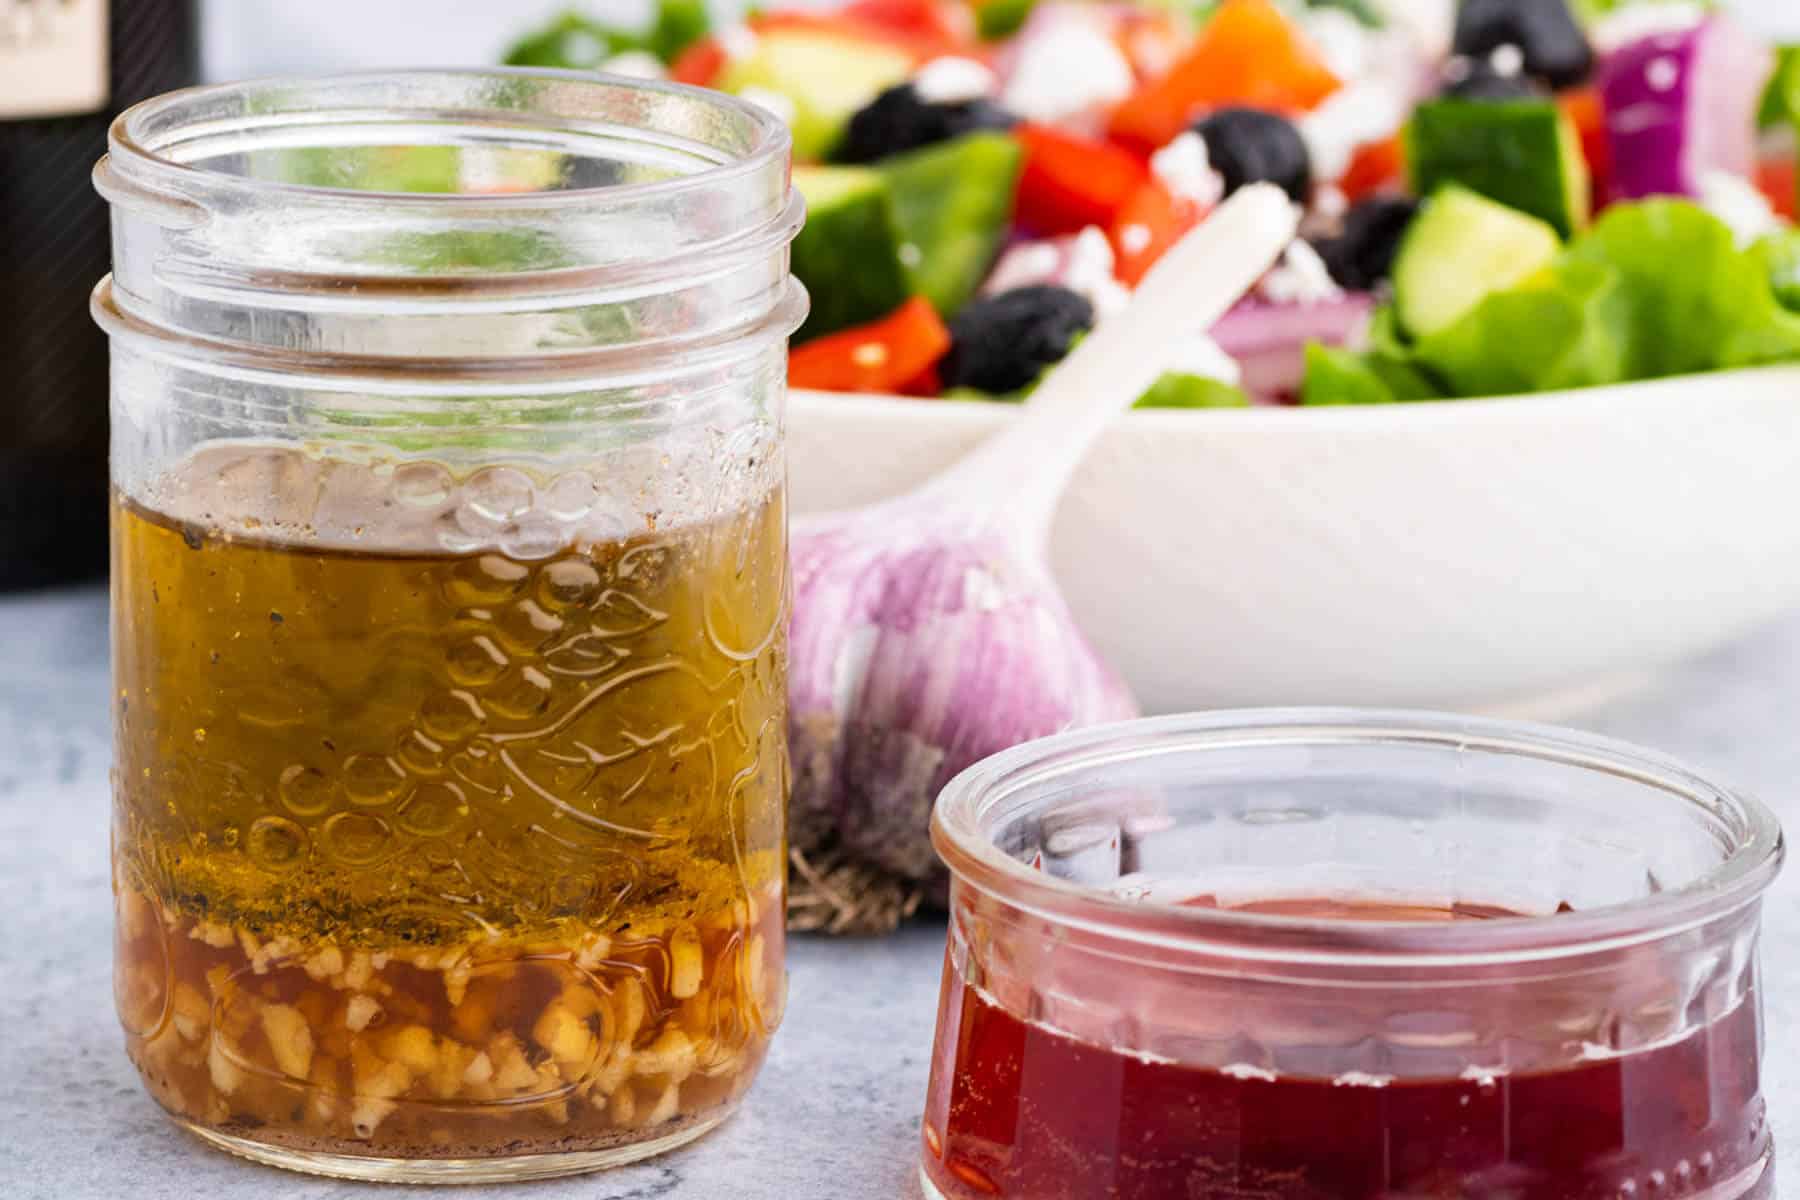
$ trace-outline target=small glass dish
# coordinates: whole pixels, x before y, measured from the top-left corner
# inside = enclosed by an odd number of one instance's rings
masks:
[[[933,1200],[1264,1197],[1740,1198],[1773,1196],[1772,1141],[1765,1122],[1757,954],[1761,899],[1784,858],[1780,828],[1768,809],[1652,752],[1592,736],[1518,724],[1401,712],[1270,709],[1158,719],[1060,735],[991,758],[951,781],[935,809],[933,840],[952,872],[950,935],[920,1159],[924,1193]]]

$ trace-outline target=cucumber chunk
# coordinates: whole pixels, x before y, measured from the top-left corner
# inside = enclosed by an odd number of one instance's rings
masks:
[[[1165,372],[1134,404],[1134,408],[1147,409],[1241,408],[1251,406],[1250,398],[1241,388],[1209,377],[1182,372]]]
[[[808,204],[807,222],[791,247],[792,271],[811,292],[811,312],[795,340],[819,336],[881,317],[904,303],[911,292],[900,254],[902,240],[889,187],[880,172],[862,167],[795,167],[792,180]]]
[[[802,162],[823,160],[842,136],[852,115],[888,87],[911,76],[914,56],[900,48],[817,29],[770,30],[758,36],[754,53],[727,65],[715,86],[734,94],[753,89],[782,96],[794,106],[791,127],[794,157]]]
[[[1553,101],[1546,99],[1490,100],[1443,98],[1419,105],[1407,130],[1407,152],[1415,193],[1425,196],[1452,182],[1549,223],[1565,238],[1586,225],[1591,211],[1591,178],[1576,129]]]
[[[1023,162],[1023,149],[1015,139],[999,133],[977,133],[889,158],[878,169],[888,184],[904,246],[902,253],[911,293],[925,296],[942,316],[949,317],[972,297],[1005,240]]]
[[[1424,337],[1452,325],[1489,295],[1516,285],[1552,262],[1562,248],[1556,230],[1540,219],[1499,204],[1462,186],[1448,185],[1431,195],[1410,227],[1396,257],[1393,276],[1396,308],[1403,328],[1414,337]]]

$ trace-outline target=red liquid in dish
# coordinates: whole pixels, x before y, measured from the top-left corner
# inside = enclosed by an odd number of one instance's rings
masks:
[[[953,969],[947,971],[938,1029],[955,1044],[937,1049],[923,1135],[926,1174],[949,1200],[1355,1200],[1472,1197],[1513,1200],[1674,1200],[1730,1183],[1729,1196],[1773,1197],[1772,1171],[1751,1182],[1770,1151],[1757,1073],[1759,1032],[1753,996],[1679,1041],[1536,1073],[1415,1079],[1273,1077],[1250,1069],[1214,1069],[1159,1061],[1075,1039],[1007,1012]],[[1239,910],[1369,920],[1451,920],[1511,915],[1504,911],[1277,900]]]

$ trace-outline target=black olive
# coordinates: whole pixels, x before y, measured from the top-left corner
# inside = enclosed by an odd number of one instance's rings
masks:
[[[1214,111],[1195,124],[1194,129],[1205,142],[1211,166],[1221,174],[1228,195],[1249,183],[1267,181],[1282,187],[1296,202],[1305,203],[1311,188],[1312,172],[1309,150],[1295,125],[1278,114],[1254,108],[1224,108]]]
[[[952,103],[933,103],[922,99],[912,84],[904,83],[888,88],[852,116],[842,140],[832,157],[838,162],[856,164],[873,162],[882,158],[977,131],[1010,129],[1016,122],[1015,118],[990,100],[981,99]]]
[[[1456,21],[1454,51],[1473,60],[1483,59],[1502,46],[1516,46],[1522,54],[1525,73],[1542,79],[1557,89],[1578,85],[1588,78],[1594,66],[1594,53],[1566,0],[1461,0]]]
[[[1389,277],[1404,234],[1417,212],[1418,204],[1414,199],[1398,196],[1379,196],[1362,200],[1346,214],[1339,236],[1315,239],[1313,245],[1326,265],[1334,281],[1347,290],[1367,292]]]
[[[938,366],[945,387],[968,387],[999,395],[1016,391],[1034,383],[1046,368],[1062,360],[1078,337],[1092,328],[1096,317],[1091,302],[1071,289],[1053,285],[1031,285],[976,299],[963,307],[948,323],[953,345]]]
[[[1460,99],[1483,101],[1504,101],[1541,98],[1544,94],[1540,86],[1530,77],[1520,74],[1505,74],[1499,71],[1486,59],[1458,59],[1453,62],[1447,74],[1448,81],[1443,94]]]

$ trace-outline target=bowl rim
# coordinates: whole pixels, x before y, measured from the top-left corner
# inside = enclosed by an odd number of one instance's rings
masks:
[[[1752,796],[1716,783],[1672,756],[1624,741],[1547,725],[1405,709],[1299,707],[1225,710],[1142,719],[1067,731],[995,754],[958,774],[945,786],[932,810],[931,841],[956,881],[1065,929],[1183,952],[1217,950],[1241,958],[1292,962],[1425,965],[1494,963],[1563,958],[1664,939],[1756,903],[1780,872],[1785,855],[1785,838],[1775,813]],[[995,848],[982,822],[1007,795],[1116,760],[1210,747],[1408,744],[1538,759],[1631,781],[1676,795],[1741,828],[1728,855],[1693,881],[1643,898],[1574,912],[1470,922],[1350,921],[1237,912],[1126,899],[1106,889],[1076,884],[1032,868]]]
[[[1133,409],[1114,427],[1152,435],[1185,433],[1201,428],[1209,432],[1284,432],[1298,434],[1356,429],[1399,430],[1491,423],[1501,424],[1549,415],[1541,410],[1551,408],[1567,414],[1609,410],[1622,404],[1641,404],[1646,397],[1671,398],[1692,388],[1784,380],[1800,391],[1800,362],[1743,368],[1560,391],[1435,401],[1368,405],[1268,406],[1210,409]],[[894,420],[930,419],[938,424],[983,429],[1015,418],[1026,406],[1002,401],[908,397],[895,394],[836,392],[793,387],[790,391],[790,405],[807,417],[826,407],[835,407],[841,415]]]

